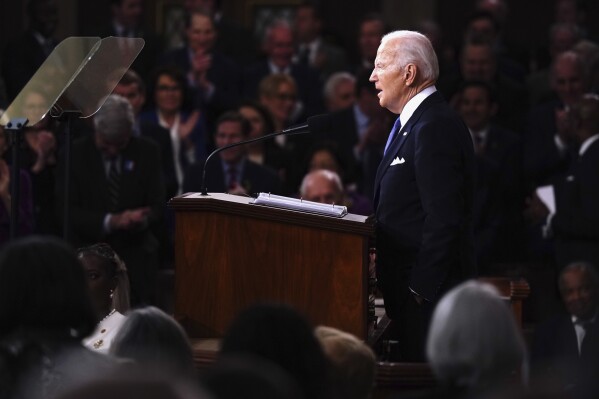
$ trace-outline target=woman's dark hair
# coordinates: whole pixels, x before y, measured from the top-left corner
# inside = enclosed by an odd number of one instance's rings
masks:
[[[220,353],[222,356],[235,355],[252,355],[269,360],[278,365],[292,376],[303,391],[305,398],[322,398],[327,396],[329,392],[328,365],[323,351],[313,332],[313,328],[299,313],[289,306],[281,304],[256,304],[241,312],[232,323],[224,337]]]
[[[56,238],[39,236],[32,236],[11,242],[0,252],[0,338],[19,330],[32,330],[64,333],[80,339],[90,334],[95,328],[96,318],[88,292],[83,269],[76,256],[75,251],[64,242]]]
[[[274,123],[272,117],[267,109],[263,105],[256,101],[252,100],[244,100],[237,108],[239,111],[243,107],[251,108],[258,112],[262,118],[264,122],[264,130],[263,134],[269,134],[274,132]]]
[[[146,98],[150,105],[155,106],[155,95],[157,88],[158,79],[162,76],[167,76],[174,80],[180,87],[182,92],[182,102],[181,109],[189,111],[193,105],[187,79],[184,72],[176,65],[168,65],[164,66],[161,66],[153,70],[151,74],[151,80],[148,88],[149,90],[149,94]]]

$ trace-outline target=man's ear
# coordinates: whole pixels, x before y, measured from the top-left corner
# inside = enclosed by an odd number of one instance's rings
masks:
[[[404,76],[405,82],[407,86],[410,86],[415,82],[417,73],[417,68],[415,64],[410,63],[405,66],[404,71]]]

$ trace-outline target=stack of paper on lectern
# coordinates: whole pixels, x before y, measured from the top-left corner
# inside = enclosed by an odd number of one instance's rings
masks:
[[[269,193],[260,193],[257,198],[253,202],[253,204],[262,205],[294,210],[331,216],[340,218],[347,214],[347,207],[331,204],[326,204],[320,203],[282,196],[267,194]]]

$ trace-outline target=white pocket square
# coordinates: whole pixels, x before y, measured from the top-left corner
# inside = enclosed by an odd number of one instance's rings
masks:
[[[392,166],[405,163],[405,160],[402,156],[401,160],[399,157],[397,157],[392,161],[393,162],[389,165]]]

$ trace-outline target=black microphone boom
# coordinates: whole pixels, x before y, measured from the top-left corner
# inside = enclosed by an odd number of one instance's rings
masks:
[[[274,137],[282,135],[295,135],[309,133],[316,133],[318,134],[326,131],[330,129],[331,121],[331,117],[327,113],[322,115],[316,115],[308,118],[307,123],[294,126],[284,130],[259,137],[227,145],[216,149],[206,158],[202,172],[201,195],[208,195],[205,183],[206,167],[209,160],[216,154],[229,148],[261,141]]]

